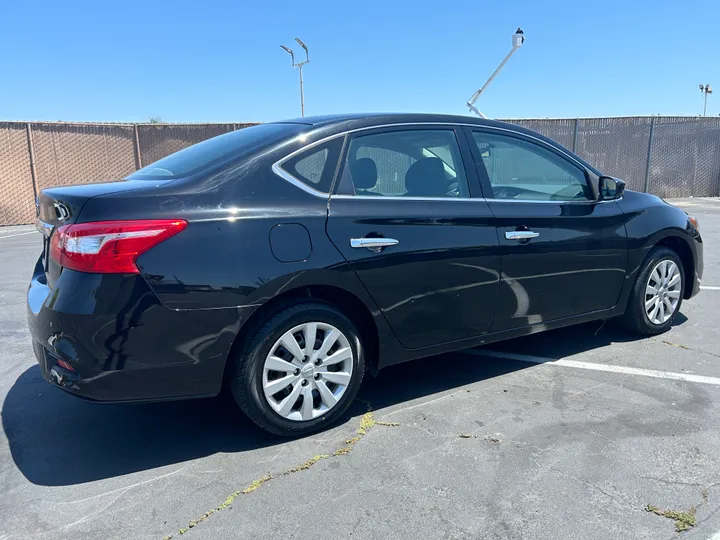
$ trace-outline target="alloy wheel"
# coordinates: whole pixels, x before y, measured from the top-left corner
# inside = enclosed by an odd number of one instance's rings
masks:
[[[680,270],[675,262],[667,258],[657,263],[650,273],[646,286],[645,297],[645,311],[649,321],[653,324],[660,325],[668,321],[675,312],[680,301],[682,281]]]
[[[321,322],[306,322],[285,332],[273,345],[263,364],[262,385],[265,398],[274,411],[285,419],[296,421],[308,421],[326,413],[337,404],[347,389],[352,378],[353,362],[353,352],[348,339],[340,330],[329,324]]]

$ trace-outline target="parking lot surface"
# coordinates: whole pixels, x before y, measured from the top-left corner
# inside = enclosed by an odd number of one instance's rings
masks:
[[[593,323],[387,368],[376,378],[368,377],[346,421],[327,432],[293,441],[264,434],[221,399],[142,405],[97,405],[81,401],[43,382],[31,349],[25,316],[25,290],[41,244],[33,227],[0,228],[0,407],[0,539],[164,539],[269,538],[276,539],[551,539],[720,539],[720,199],[687,199],[676,203],[699,218],[705,245],[705,272],[701,294],[683,303],[682,315],[669,333],[646,340],[627,334],[610,324]]]

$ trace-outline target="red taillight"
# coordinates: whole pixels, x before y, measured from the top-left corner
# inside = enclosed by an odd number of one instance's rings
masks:
[[[139,255],[186,228],[188,224],[183,220],[134,220],[124,221],[95,222],[66,225],[59,228],[52,235],[50,255],[61,266],[82,272],[99,273],[140,273],[135,263]]]

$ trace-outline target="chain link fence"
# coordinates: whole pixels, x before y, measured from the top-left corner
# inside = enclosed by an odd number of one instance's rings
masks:
[[[34,188],[29,151],[27,126],[23,124],[2,122],[0,126],[0,225],[32,223],[35,219]]]
[[[48,186],[107,181],[120,178],[141,167],[197,142],[254,124],[104,124],[0,122],[0,225],[29,224],[35,221],[35,195]],[[604,173],[624,179],[630,189],[649,192],[664,197],[720,196],[720,117],[646,117],[571,119],[532,119],[506,120],[546,135],[579,155]]]
[[[249,123],[204,124],[113,124],[0,122],[0,225],[29,224],[35,221],[35,196],[40,190],[53,186],[100,182],[119,179],[139,168],[186,147],[218,135],[253,125]]]
[[[605,174],[618,177],[626,181],[628,189],[652,193],[662,197],[687,197],[720,196],[720,118],[704,117],[657,117],[648,117],[565,119],[520,119],[507,121],[536,131],[557,141],[583,158]]]

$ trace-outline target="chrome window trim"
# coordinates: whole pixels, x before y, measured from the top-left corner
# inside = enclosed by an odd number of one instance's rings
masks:
[[[492,198],[491,201],[504,202],[502,203],[511,202],[536,203],[547,204],[581,203],[582,204],[590,203],[603,202],[608,202],[606,201],[601,201],[585,199],[583,200],[546,200],[524,199],[502,199]]]
[[[300,153],[339,137],[344,137],[348,135],[364,131],[396,127],[411,127],[434,126],[457,127],[467,127],[479,130],[491,130],[514,134],[531,139],[544,147],[561,154],[585,171],[587,169],[582,163],[560,148],[554,146],[534,136],[512,129],[495,126],[479,125],[470,123],[448,122],[405,122],[401,123],[382,124],[352,129],[328,136],[300,148],[283,157],[272,164],[272,171],[285,180],[306,192],[317,197],[326,199],[339,197],[348,198],[357,198],[365,196],[349,195],[336,195],[326,192],[322,192],[311,187],[295,177],[282,168],[283,164]],[[574,203],[597,202],[610,202],[608,201],[543,201],[485,198],[456,198],[452,197],[422,198],[383,196],[367,196],[367,198],[377,199],[384,198],[392,200],[404,199],[429,200],[478,200],[520,202],[535,202],[556,203],[561,202]],[[306,135],[300,135],[300,139]]]
[[[317,190],[311,187],[281,168],[281,161],[273,163],[272,167],[272,171],[283,179],[310,194],[317,197],[326,199],[330,196],[328,193]],[[288,158],[284,158],[283,161]]]
[[[512,202],[532,203],[551,204],[585,204],[592,203],[592,204],[613,202],[615,201],[622,200],[622,196],[618,199],[604,200],[591,200],[587,199],[583,200],[544,200],[522,199],[500,199],[494,198],[486,199],[487,201],[507,203]]]
[[[360,195],[333,195],[331,199],[351,199],[374,200],[388,200],[393,201],[402,200],[425,201],[484,201],[484,198],[456,197],[420,197],[396,196],[380,195],[376,196]]]

